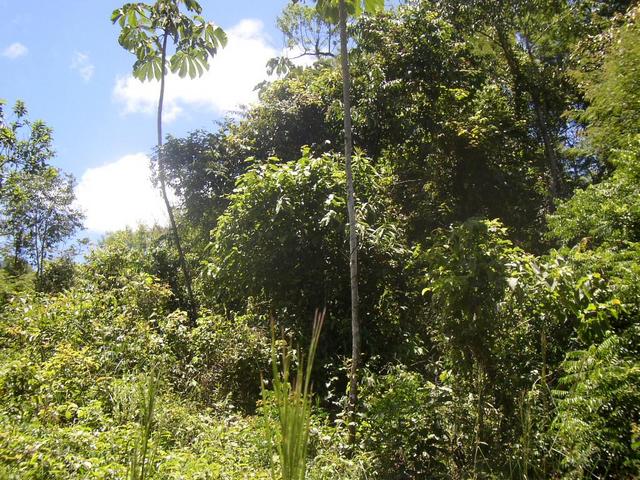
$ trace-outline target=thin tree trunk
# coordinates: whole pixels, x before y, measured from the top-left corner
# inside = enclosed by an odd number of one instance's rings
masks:
[[[558,160],[552,141],[547,128],[546,118],[542,109],[541,102],[537,94],[532,96],[533,104],[539,129],[543,142],[545,154],[550,171],[550,191],[552,199],[558,198],[562,195],[563,189]],[[555,209],[553,201],[550,206],[551,212]]]
[[[352,168],[352,153],[353,149],[352,136],[351,107],[350,89],[351,85],[349,66],[347,37],[346,24],[347,16],[345,0],[339,0],[341,60],[343,79],[344,135],[345,162],[347,182],[347,198],[349,229],[351,303],[352,337],[352,356],[350,376],[348,417],[349,427],[349,441],[352,446],[355,442],[356,428],[356,417],[358,398],[358,379],[361,351],[361,338],[359,312],[358,277],[358,266],[357,255],[358,245],[354,190]]]
[[[550,170],[551,192],[553,198],[557,198],[564,195],[564,185],[562,178],[559,160],[547,127],[548,124],[546,112],[546,103],[539,93],[535,91],[535,87],[531,87],[531,94],[541,135],[544,143],[545,153]],[[537,64],[536,63],[530,41],[525,37],[526,50],[532,66]],[[537,76],[539,76],[539,72],[537,67],[535,67]],[[552,202],[551,208],[553,211],[555,207]]]
[[[20,256],[20,254],[22,250],[22,232],[18,232],[15,237],[14,244],[14,260],[13,265],[16,272],[17,272],[17,268]]]
[[[162,132],[162,118],[165,84],[165,70],[168,35],[165,33],[163,38],[162,51],[162,70],[157,117],[158,174],[160,182],[161,190],[162,195],[169,218],[172,232],[179,257],[179,261],[185,280],[185,284],[187,291],[189,306],[189,312],[192,321],[195,321],[196,313],[196,305],[192,290],[192,282],[190,272],[187,265],[184,254],[172,207],[167,195],[164,162],[162,156],[163,137]]]
[[[556,152],[548,129],[546,116],[543,110],[543,102],[535,88],[523,74],[518,64],[513,51],[504,31],[500,28],[497,28],[498,43],[503,51],[507,64],[516,84],[516,88],[522,88],[530,95],[535,115],[535,122],[543,143],[544,154],[549,172],[549,209],[552,213],[554,209],[554,200],[562,196],[564,192],[564,187],[558,157]],[[533,65],[534,61],[532,52],[527,48],[528,53]]]
[[[476,407],[476,422],[474,430],[475,438],[474,444],[473,467],[472,479],[478,479],[478,471],[479,455],[482,454],[482,446],[484,442],[484,396],[485,378],[484,369],[481,363],[476,358],[477,375],[476,379],[477,385],[477,391],[478,395]]]

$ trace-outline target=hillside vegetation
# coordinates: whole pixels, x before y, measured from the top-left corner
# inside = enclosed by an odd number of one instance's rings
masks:
[[[279,22],[291,44],[306,47],[293,24],[318,36],[313,65],[302,69],[285,58],[271,62],[281,76],[259,86],[260,102],[223,121],[215,131],[195,131],[183,138],[168,135],[153,164],[155,178],[176,193],[175,217],[184,252],[184,266],[169,227],[142,227],[110,233],[80,261],[75,251],[62,251],[83,220],[73,206],[72,179],[51,166],[51,133],[44,123],[31,121],[22,102],[0,114],[0,233],[5,241],[0,279],[0,479],[263,479],[282,478],[284,405],[299,409],[301,430],[309,435],[301,477],[314,480],[491,479],[630,479],[640,477],[640,10],[631,2],[607,0],[420,1],[356,18],[349,27],[354,156],[353,171],[357,220],[359,309],[362,332],[362,367],[358,369],[357,411],[351,426],[349,387],[352,333],[347,184],[343,153],[343,85],[338,53],[325,35],[336,35],[335,27],[308,5],[291,5]],[[327,309],[311,371],[296,371],[311,341],[314,312]],[[304,404],[286,385],[297,374],[309,379],[313,393],[308,424]],[[287,362],[277,354],[285,343],[292,347]],[[291,360],[291,376],[278,373]]]

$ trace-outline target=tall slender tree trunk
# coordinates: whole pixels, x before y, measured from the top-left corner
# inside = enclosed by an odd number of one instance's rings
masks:
[[[516,84],[516,88],[521,88],[530,95],[535,117],[535,123],[543,143],[544,156],[549,170],[549,209],[552,213],[555,207],[554,200],[560,197],[564,194],[564,184],[561,173],[560,162],[551,137],[545,112],[544,103],[539,93],[522,72],[506,34],[501,28],[497,28],[498,43],[503,51],[507,64]],[[533,65],[535,62],[530,47],[527,41],[527,52]]]
[[[162,71],[157,116],[157,137],[158,173],[162,195],[170,222],[172,233],[179,257],[179,262],[184,276],[189,305],[189,315],[194,322],[197,314],[195,300],[192,290],[192,281],[189,269],[186,261],[172,207],[168,198],[166,184],[165,172],[162,148],[163,144],[162,125],[162,117],[165,86],[165,69],[168,35],[166,32],[163,37],[161,62],[162,66]]]
[[[22,251],[22,244],[23,244],[22,240],[23,236],[22,237],[22,232],[18,232],[15,237],[14,244],[14,255],[13,266],[17,273],[17,268],[20,257],[20,255]]]
[[[349,67],[347,32],[347,14],[345,0],[339,0],[339,21],[341,52],[341,61],[343,80],[344,135],[345,164],[347,181],[347,198],[349,229],[351,305],[352,351],[349,392],[349,409],[348,413],[349,431],[349,441],[352,446],[355,442],[356,428],[356,416],[358,400],[358,377],[361,353],[361,337],[359,313],[358,274],[358,266],[357,255],[358,245],[354,187],[353,183],[352,162],[353,141],[352,136],[351,103],[350,93],[351,81]]]

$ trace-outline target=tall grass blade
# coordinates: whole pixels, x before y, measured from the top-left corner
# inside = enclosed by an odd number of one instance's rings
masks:
[[[311,378],[314,360],[325,315],[325,311],[315,311],[311,341],[306,362],[301,354],[295,372],[295,378],[291,379],[292,371],[292,354],[286,342],[283,342],[278,356],[278,348],[276,344],[274,322],[271,326],[272,334],[271,352],[273,375],[273,394],[278,413],[279,429],[279,435],[272,431],[270,432],[270,441],[276,444],[280,465],[280,479],[285,480],[304,480],[305,476],[311,413],[312,391]],[[264,383],[262,389],[264,402],[268,401]],[[272,474],[276,471],[272,468]]]

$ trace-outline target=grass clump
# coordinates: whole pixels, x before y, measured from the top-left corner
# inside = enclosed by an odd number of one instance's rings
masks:
[[[282,340],[279,355],[275,337],[275,327],[272,322],[272,343],[271,354],[273,374],[273,398],[277,411],[279,432],[269,429],[269,439],[272,445],[275,443],[278,454],[280,475],[281,480],[304,480],[306,472],[311,414],[312,391],[311,378],[314,360],[324,319],[325,312],[316,311],[314,318],[311,340],[306,361],[303,356],[300,357],[295,370],[295,377],[291,378],[293,371],[292,363],[293,353],[286,341]],[[267,392],[263,384],[263,401],[267,403]],[[276,477],[276,469],[272,464],[272,476]]]

